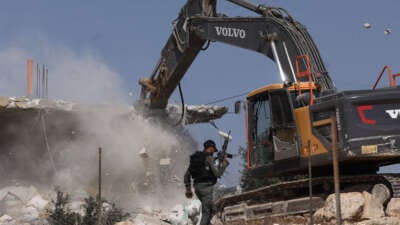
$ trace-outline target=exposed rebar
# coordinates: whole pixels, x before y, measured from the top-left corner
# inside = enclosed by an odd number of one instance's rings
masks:
[[[46,79],[45,77],[45,96],[47,100],[48,98],[48,69],[46,65],[45,75]]]
[[[41,98],[45,98],[44,94],[45,86],[45,66],[43,63],[42,68],[42,69],[41,73],[42,71],[41,84],[42,85],[41,92]]]

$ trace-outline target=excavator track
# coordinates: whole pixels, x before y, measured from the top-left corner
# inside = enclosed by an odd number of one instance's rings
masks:
[[[392,197],[395,198],[399,198],[400,196],[400,174],[383,174],[383,176],[390,185],[390,188],[392,192]]]
[[[223,220],[228,221],[234,221],[238,219],[253,219],[263,217],[269,217],[293,215],[306,213],[311,210],[313,211],[322,206],[326,197],[333,192],[334,183],[333,182],[333,177],[318,177],[312,179],[313,197],[310,199],[308,190],[309,186],[309,179],[301,179],[293,181],[282,182],[253,190],[244,193],[227,195],[221,198],[216,202],[217,208]],[[391,197],[400,197],[400,174],[377,174],[373,175],[361,175],[341,176],[340,181],[341,189],[345,191],[350,190],[351,187],[363,185],[367,189],[364,191],[369,191],[376,184],[384,184],[391,192]]]

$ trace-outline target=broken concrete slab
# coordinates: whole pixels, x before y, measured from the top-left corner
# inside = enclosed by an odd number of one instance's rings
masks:
[[[389,199],[390,199],[391,195],[391,193],[389,189],[386,185],[382,184],[375,184],[372,189],[371,191],[372,197],[378,200],[381,205],[386,204]]]
[[[369,220],[365,220],[361,222],[353,223],[355,222],[349,223],[344,223],[344,225],[400,225],[400,221],[399,218],[391,217],[386,217],[377,219],[379,218]]]
[[[161,158],[159,162],[160,166],[169,166],[171,163],[171,159],[169,158]]]
[[[137,225],[132,223],[133,222],[127,221],[122,221],[124,222],[119,222],[114,225]]]
[[[16,199],[17,201],[21,201],[24,205],[25,204],[34,197],[38,195],[39,194],[36,188],[32,186],[28,187],[16,186],[9,186],[0,190],[0,202],[6,200],[4,199],[8,196],[11,196],[13,200],[14,199]]]
[[[365,202],[363,194],[356,192],[351,192],[345,193],[340,194],[341,207],[342,217],[343,220],[352,221],[359,219],[361,216]],[[328,222],[336,219],[336,198],[335,194],[331,194],[327,198],[323,207],[319,209],[314,213],[314,217],[316,222]]]
[[[49,203],[49,201],[48,201],[44,199],[43,199],[41,195],[37,195],[33,197],[26,205],[28,207],[33,207],[39,210],[39,211],[44,209]]]
[[[141,158],[148,158],[149,156],[145,147],[143,147],[139,150],[139,154]]]
[[[385,216],[383,205],[381,204],[379,199],[374,198],[374,196],[369,193],[365,191],[361,194],[363,194],[365,201],[365,202],[362,214],[361,219],[371,219],[380,218]]]
[[[201,208],[201,204],[200,200],[196,199],[193,199],[185,208],[187,209],[188,217],[191,220],[192,224],[197,224],[200,218]]]
[[[172,224],[163,221],[156,217],[150,216],[143,214],[138,214],[133,220],[133,224],[143,225],[141,224],[150,225],[165,225]]]
[[[186,114],[185,121],[186,124],[191,124],[207,122],[220,118],[228,112],[228,108],[224,106],[203,105],[186,105],[185,110]]]
[[[400,218],[400,198],[392,198],[389,202],[386,208],[386,214],[387,216]]]
[[[19,222],[30,222],[39,219],[40,211],[36,208],[32,206],[25,206],[21,209],[20,214],[20,215],[18,219]]]
[[[18,222],[11,217],[12,216],[6,215],[4,215],[0,217],[0,225],[20,225],[19,222]]]

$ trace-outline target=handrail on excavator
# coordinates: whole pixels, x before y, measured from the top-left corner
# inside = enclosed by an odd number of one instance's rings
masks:
[[[396,74],[394,74],[392,75],[393,83],[393,87],[397,86],[396,79],[396,78],[400,76],[400,73]]]
[[[311,73],[311,68],[310,59],[308,55],[306,54],[304,55],[302,55],[296,56],[296,60],[295,64],[296,68],[296,76],[298,79],[297,86],[299,87],[299,86],[300,82],[300,78],[305,77],[307,77],[308,78],[308,82],[310,89],[309,88],[310,96],[310,105],[313,105],[314,100],[313,93],[313,89]],[[302,71],[300,71],[299,61],[301,60],[305,61],[306,65],[306,70]],[[300,95],[301,93],[301,89],[299,88],[299,93]]]
[[[375,90],[385,71],[387,70],[388,72],[389,79],[389,83],[390,87],[392,87],[396,86],[396,82],[395,77],[400,76],[400,74],[396,74],[394,75],[393,76],[392,71],[389,65],[386,65],[382,70],[375,83],[372,89],[373,90]]]

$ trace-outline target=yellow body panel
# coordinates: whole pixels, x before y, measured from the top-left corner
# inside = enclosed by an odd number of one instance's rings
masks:
[[[260,88],[254,90],[250,92],[247,96],[247,97],[251,97],[257,95],[261,93],[267,92],[271,90],[279,89],[283,88],[283,84],[270,84],[272,85],[267,85]],[[297,90],[306,91],[310,89],[310,85],[313,87],[311,88],[315,90],[318,87],[312,82],[299,82],[301,83],[297,83],[288,87],[288,90],[291,92]]]
[[[309,107],[307,106],[295,109],[295,114],[298,134],[300,135],[302,143],[301,153],[301,157],[308,157],[308,140],[312,141],[311,142],[311,155],[317,155],[325,153],[329,152],[328,151],[318,139],[312,133],[312,129],[310,121],[309,111]],[[322,122],[317,122],[313,125],[316,126],[321,124],[319,123],[323,123],[327,121],[320,121]]]

